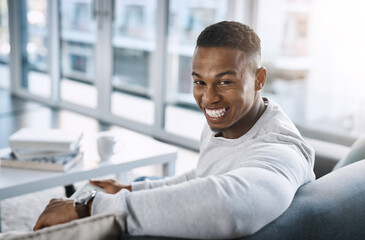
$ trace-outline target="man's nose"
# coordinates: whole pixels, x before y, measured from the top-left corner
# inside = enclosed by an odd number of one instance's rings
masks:
[[[204,92],[203,94],[203,98],[202,99],[204,104],[207,105],[215,103],[219,101],[220,99],[220,98],[215,88],[213,87],[207,87]]]

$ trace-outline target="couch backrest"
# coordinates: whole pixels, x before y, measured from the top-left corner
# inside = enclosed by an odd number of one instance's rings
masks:
[[[273,240],[278,239],[293,239],[297,240],[304,239],[313,239],[317,240],[326,239],[336,240],[351,239],[365,239],[365,159],[332,172],[315,181],[302,186],[297,192],[290,207],[281,216],[252,236],[243,239],[248,240],[269,239]]]

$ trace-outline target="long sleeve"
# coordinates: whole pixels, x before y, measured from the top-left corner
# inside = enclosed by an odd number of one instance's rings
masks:
[[[193,169],[187,172],[176,176],[170,177],[160,180],[155,180],[151,181],[147,180],[142,182],[134,182],[131,184],[133,192],[134,191],[138,191],[148,189],[156,188],[164,186],[169,186],[181,183],[195,178],[196,177],[196,173],[195,169]]]
[[[93,214],[112,212],[124,212],[126,217],[126,226],[130,235],[148,235],[193,238],[230,238],[252,234],[282,214],[288,207],[297,189],[283,176],[262,168],[248,167],[250,168],[240,168],[219,176],[212,176],[205,178],[199,178],[176,185],[136,192],[123,191],[115,195],[98,194],[94,200],[93,207]]]

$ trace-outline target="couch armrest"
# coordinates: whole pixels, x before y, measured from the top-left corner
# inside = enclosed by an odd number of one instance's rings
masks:
[[[124,231],[123,216],[120,214],[107,214],[103,215],[97,215],[73,221],[67,223],[45,228],[34,232],[9,232],[4,234],[0,234],[0,238],[4,240],[31,240],[35,239],[39,240],[62,239],[93,239],[97,240],[122,239]]]

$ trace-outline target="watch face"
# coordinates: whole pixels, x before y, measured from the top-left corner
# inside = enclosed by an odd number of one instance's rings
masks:
[[[84,202],[92,193],[92,191],[87,191],[82,193],[77,197],[77,201],[80,202]]]

